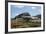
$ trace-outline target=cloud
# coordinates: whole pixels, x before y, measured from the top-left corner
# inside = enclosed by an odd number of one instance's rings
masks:
[[[32,9],[36,9],[36,7],[32,7]]]
[[[19,15],[17,12],[16,16]]]
[[[25,6],[14,6],[18,8],[23,8]]]

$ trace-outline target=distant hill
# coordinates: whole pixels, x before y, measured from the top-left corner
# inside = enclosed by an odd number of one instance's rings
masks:
[[[41,19],[41,14],[37,15],[33,17],[37,17]]]
[[[16,19],[17,18],[21,18],[23,16],[29,16],[31,15],[27,12],[20,14],[14,18]]]
[[[21,18],[28,19],[32,19],[30,14],[27,12],[23,12],[25,13],[22,13],[18,15],[14,18],[11,19],[13,20],[17,18]],[[37,15],[32,17],[37,17],[41,19],[41,14],[39,14]],[[27,18],[24,18],[25,16]],[[23,15],[24,17],[22,17]]]

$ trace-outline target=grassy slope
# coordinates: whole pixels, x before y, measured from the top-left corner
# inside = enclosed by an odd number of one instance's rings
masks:
[[[41,22],[32,22],[32,20],[30,20],[27,22],[26,20],[20,19],[16,19],[18,20],[12,20],[11,23],[11,28],[23,28],[34,27],[40,27],[41,25],[40,26]]]

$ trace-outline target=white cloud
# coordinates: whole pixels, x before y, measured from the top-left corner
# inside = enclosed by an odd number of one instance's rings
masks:
[[[18,8],[23,8],[25,6],[14,6]]]
[[[16,16],[19,15],[17,12]]]
[[[32,9],[36,9],[36,7],[32,7]]]

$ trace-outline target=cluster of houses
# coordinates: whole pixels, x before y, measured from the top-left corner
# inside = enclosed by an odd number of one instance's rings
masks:
[[[40,19],[40,18],[32,16],[22,16],[22,18],[28,18],[36,20]]]

